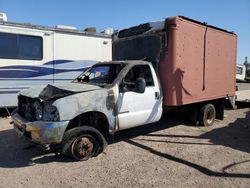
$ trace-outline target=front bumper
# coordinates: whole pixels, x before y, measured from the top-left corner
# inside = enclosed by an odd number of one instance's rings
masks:
[[[30,122],[23,118],[15,111],[12,115],[11,117],[13,121],[16,132],[20,135],[25,137],[33,142],[43,145],[46,144],[56,144],[61,142],[65,131],[67,126],[69,123],[69,121],[62,121],[58,122],[48,121],[38,121]]]

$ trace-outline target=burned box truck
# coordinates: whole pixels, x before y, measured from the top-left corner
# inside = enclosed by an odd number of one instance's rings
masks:
[[[107,138],[116,132],[122,130],[159,121],[164,107],[176,107],[190,110],[192,117],[202,125],[209,126],[213,124],[215,118],[223,119],[225,99],[233,97],[235,93],[236,44],[237,40],[236,34],[202,23],[184,17],[178,16],[156,22],[148,23],[119,31],[113,35],[113,62],[102,62],[94,65],[75,79],[72,83],[62,84],[53,84],[21,91],[18,98],[18,109],[11,115],[17,132],[34,142],[48,147],[54,145],[62,154],[71,156],[78,160],[85,160],[102,152],[107,145]]]

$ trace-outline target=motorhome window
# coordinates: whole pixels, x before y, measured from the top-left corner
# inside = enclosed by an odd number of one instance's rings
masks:
[[[43,52],[42,48],[43,46],[41,37],[24,35],[7,33],[0,33],[0,58],[13,59],[35,60],[41,60],[43,56]]]

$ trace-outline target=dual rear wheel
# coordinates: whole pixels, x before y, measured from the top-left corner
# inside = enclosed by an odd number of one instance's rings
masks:
[[[199,120],[199,124],[202,126],[212,126],[214,123],[216,115],[216,110],[213,104],[207,104],[200,109]]]
[[[215,113],[219,113],[216,110],[215,106],[213,104],[209,103],[202,106],[193,106],[189,108],[189,117],[192,123],[196,125],[204,126],[209,127],[207,126],[212,126],[214,123],[216,116],[219,116]],[[224,108],[220,108],[223,110],[224,110]],[[224,114],[223,112],[222,114]]]

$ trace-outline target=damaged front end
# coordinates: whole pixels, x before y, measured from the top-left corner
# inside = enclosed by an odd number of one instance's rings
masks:
[[[118,91],[118,87],[114,80],[119,79],[119,73],[125,66],[125,64],[118,62],[108,63],[104,62],[93,66],[86,74],[85,72],[76,80],[70,83],[61,83],[49,84],[45,86],[39,86],[23,90],[19,93],[18,102],[18,108],[12,115],[14,126],[17,132],[34,142],[44,145],[61,143],[66,130],[85,125],[95,127],[98,131],[102,131],[106,134],[114,131],[117,123],[116,118],[117,113],[115,106],[116,100],[118,93],[114,94],[114,90]],[[98,118],[96,118],[95,114],[99,114]],[[101,122],[103,124],[97,124]]]
[[[59,113],[56,107],[54,106],[53,105],[53,101],[43,101],[38,98],[33,99],[25,96],[19,95],[18,100],[18,113],[27,120],[30,121],[59,121]]]
[[[60,143],[62,139],[62,136],[69,122],[70,121],[60,121],[59,113],[56,107],[52,105],[53,101],[42,101],[38,98],[31,98],[23,95],[19,95],[18,100],[18,106],[17,110],[12,113],[12,118],[14,123],[14,127],[19,134],[25,137],[33,142],[44,145],[47,144],[53,144]]]

